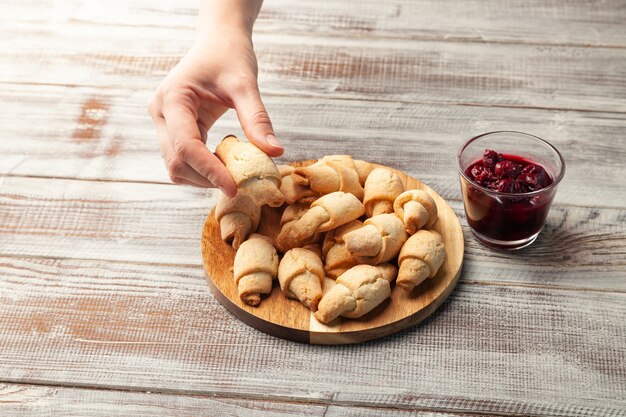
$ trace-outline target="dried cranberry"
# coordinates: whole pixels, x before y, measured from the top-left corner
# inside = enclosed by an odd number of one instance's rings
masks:
[[[493,169],[496,163],[502,160],[502,156],[496,152],[492,150],[486,149],[483,156],[483,162],[484,166],[488,168]]]
[[[512,192],[514,182],[515,181],[509,178],[504,178],[497,182],[495,188],[496,191],[508,193]]]
[[[478,178],[479,176],[483,174],[485,170],[483,166],[482,165],[477,163],[472,166],[471,169],[470,174],[471,172],[471,177],[474,179]]]
[[[476,182],[480,185],[486,186],[488,179],[486,174],[480,174],[479,176],[475,178],[475,182]]]
[[[492,181],[488,181],[485,185],[485,187],[491,190],[497,191],[499,180],[494,180]]]
[[[486,185],[493,181],[493,178],[490,172],[486,170],[485,170],[477,177],[477,181],[482,185]]]
[[[517,180],[510,178],[503,178],[495,183],[493,188],[495,191],[507,193],[522,193],[526,192],[525,188],[521,182]]]
[[[533,191],[541,189],[548,185],[549,181],[548,176],[544,168],[538,165],[534,164],[529,164],[521,170],[521,172],[518,178],[521,182],[525,183],[529,190]]]
[[[496,162],[494,170],[495,175],[502,178],[516,178],[522,169],[522,165],[507,160]]]
[[[522,182],[518,180],[515,180],[514,182],[513,191],[511,192],[516,193],[524,193],[528,191]]]

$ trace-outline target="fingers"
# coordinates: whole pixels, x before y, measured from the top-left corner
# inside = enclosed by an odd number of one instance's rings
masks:
[[[284,153],[284,149],[275,136],[271,121],[261,98],[256,85],[247,89],[233,99],[234,104],[237,115],[245,134],[248,139],[270,156],[275,157],[282,155]]]
[[[175,183],[175,184],[182,185],[188,185],[200,188],[218,188],[213,185],[212,184],[207,186],[193,181],[188,180],[184,178],[179,178]]]
[[[216,186],[210,181],[202,176],[186,163],[182,162],[174,156],[167,160],[166,159],[166,164],[170,178],[175,184],[186,184],[204,188],[215,188]]]
[[[198,187],[207,188],[215,188],[215,185],[195,171],[187,164],[178,160],[175,156],[175,152],[173,144],[170,140],[168,135],[164,118],[158,116],[154,121],[157,128],[157,133],[163,156],[170,178],[174,183],[179,184],[193,185]]]
[[[201,186],[215,185],[225,194],[230,197],[234,197],[237,193],[237,188],[230,174],[224,165],[212,152],[208,150],[203,141],[195,114],[183,103],[170,102],[166,104],[163,110],[166,137],[162,141],[169,174],[173,181],[177,179],[185,179]]]
[[[214,188],[218,185],[210,179],[208,175],[203,176],[177,154],[174,141],[170,137],[165,119],[158,116],[154,118],[154,122],[157,128],[157,134],[169,176],[173,183],[191,185],[204,188]],[[220,187],[223,193],[230,197],[234,196],[237,192],[233,182],[232,188],[224,187]],[[213,158],[217,159],[202,143],[203,150]],[[219,159],[217,166],[223,166]],[[232,183],[232,179],[228,173],[228,178]],[[197,138],[191,142],[198,142]]]
[[[207,149],[203,142],[199,140],[190,140],[180,139],[175,141],[175,153],[174,160],[184,162],[190,166],[195,172],[220,188],[220,190],[230,197],[234,197],[237,192],[236,186],[229,172],[220,160],[212,153]],[[168,133],[170,132],[168,124]]]
[[[216,121],[228,110],[228,107],[219,104],[214,102],[205,102],[197,109],[198,115],[198,125],[204,142],[206,143],[207,133],[211,128]]]

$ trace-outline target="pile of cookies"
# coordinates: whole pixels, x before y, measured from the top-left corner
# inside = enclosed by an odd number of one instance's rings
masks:
[[[215,211],[222,239],[231,243],[236,250],[233,271],[240,299],[248,305],[260,305],[262,295],[271,293],[274,278],[278,277],[282,292],[286,297],[298,300],[315,313],[317,320],[327,324],[338,317],[357,318],[369,312],[391,295],[391,282],[404,291],[410,291],[425,280],[434,277],[443,263],[445,252],[442,237],[431,228],[437,220],[437,205],[427,192],[416,189],[406,190],[401,178],[393,171],[342,155],[326,156],[308,167],[276,166],[270,157],[250,143],[228,136],[216,147],[216,153],[231,174],[238,188],[238,194],[233,198],[220,195]],[[261,220],[261,207],[266,204],[272,207],[282,207],[281,228],[275,240],[255,232]],[[324,293],[324,277],[335,278],[335,285]]]

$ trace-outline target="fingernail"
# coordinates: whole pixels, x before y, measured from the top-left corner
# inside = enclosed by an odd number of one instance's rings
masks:
[[[282,149],[283,148],[279,141],[277,139],[273,134],[270,134],[266,136],[266,142],[272,146],[273,147]]]
[[[227,197],[232,198],[236,196],[237,192],[237,190],[230,190],[222,186],[218,186],[218,187],[222,193],[226,195]]]

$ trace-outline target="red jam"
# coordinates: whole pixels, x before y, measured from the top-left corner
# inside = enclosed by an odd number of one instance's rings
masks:
[[[553,180],[542,166],[519,156],[498,154],[496,151],[486,149],[484,153],[483,158],[468,167],[465,173],[471,180],[477,184],[494,191],[509,193],[525,193],[539,190],[553,183]]]
[[[548,192],[545,196],[540,193],[532,196],[507,196],[491,194],[476,187],[468,186],[466,190],[466,212],[469,225],[478,233],[490,239],[509,242],[526,239],[538,233],[542,228],[549,209],[553,194]],[[482,158],[469,166],[465,171],[468,178],[476,184],[493,191],[498,192],[516,194],[522,194],[543,189],[554,182],[544,167],[534,162],[516,155],[500,154],[492,150],[486,149]]]

